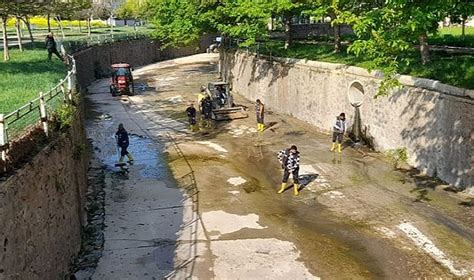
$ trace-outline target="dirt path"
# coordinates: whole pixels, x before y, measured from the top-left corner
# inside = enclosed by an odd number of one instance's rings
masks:
[[[216,79],[216,55],[199,55],[142,67],[133,73],[139,82],[149,87],[137,95],[120,100],[107,94],[107,81],[100,81],[89,89],[91,110],[97,113],[89,126],[90,135],[105,165],[112,171],[115,152],[110,144],[115,127],[121,121],[136,136],[130,145],[138,157],[127,179],[112,175],[106,202],[106,248],[94,279],[156,279],[166,277],[180,279],[190,276],[200,279],[242,279],[393,278],[397,279],[474,276],[473,265],[474,226],[473,211],[459,196],[439,190],[437,181],[396,171],[376,154],[347,147],[341,156],[329,152],[329,136],[319,133],[303,122],[268,112],[266,120],[270,127],[263,133],[256,133],[253,113],[246,119],[218,123],[215,128],[191,134],[187,129],[184,111],[189,101],[196,102],[199,86]],[[275,156],[277,151],[295,143],[302,153],[301,174],[303,186],[299,197],[293,197],[291,189],[279,196],[276,192],[282,175]],[[253,108],[253,103],[236,96],[237,103]]]

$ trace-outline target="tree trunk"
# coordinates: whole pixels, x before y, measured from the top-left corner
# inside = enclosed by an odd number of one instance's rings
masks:
[[[341,52],[341,28],[340,24],[335,24],[333,28],[334,28],[334,52],[338,53]]]
[[[284,15],[285,34],[285,44],[284,48],[287,49],[292,45],[292,38],[291,21],[292,17],[290,14],[286,14],[287,15]]]
[[[50,14],[47,15],[47,20],[48,32],[51,32],[51,27],[50,18]]]
[[[62,26],[61,20],[59,16],[56,16],[55,18],[57,22],[61,32],[63,40],[66,37]]]
[[[23,52],[22,38],[20,28],[20,17],[18,16],[15,17],[16,21],[15,24],[17,37],[18,45],[20,52]]]
[[[34,42],[34,38],[32,33],[31,26],[28,16],[24,16],[26,17],[21,19],[24,21],[24,22],[28,30],[31,43],[33,44]]]
[[[89,38],[91,35],[91,18],[89,17],[87,21],[88,35]]]
[[[463,17],[461,24],[462,24],[462,40],[464,43],[465,39],[465,30],[466,18]]]
[[[8,17],[6,16],[2,16],[2,27],[3,41],[3,45],[4,61],[6,61],[10,60],[8,44],[7,29],[7,25],[6,27]]]
[[[113,23],[112,22],[113,18],[113,14],[111,14],[110,17],[110,31],[112,38],[113,36]]]
[[[430,62],[429,49],[428,42],[428,37],[426,32],[419,36],[420,50],[421,58],[423,66],[424,65]]]
[[[82,29],[81,20],[80,18],[78,22],[79,24],[79,32],[82,33]]]

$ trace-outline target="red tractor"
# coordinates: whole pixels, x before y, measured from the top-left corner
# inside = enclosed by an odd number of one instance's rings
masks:
[[[134,86],[133,77],[131,71],[132,69],[130,65],[126,63],[115,64],[111,65],[112,70],[112,74],[110,86],[110,92],[113,96],[125,94],[130,95],[134,95]]]

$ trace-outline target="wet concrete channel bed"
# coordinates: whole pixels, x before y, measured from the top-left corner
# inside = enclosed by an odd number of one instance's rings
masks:
[[[380,160],[378,156],[364,155],[349,147],[345,148],[341,156],[328,152],[329,136],[317,132],[305,123],[269,112],[266,120],[272,126],[262,133],[256,133],[254,114],[247,119],[216,123],[214,128],[191,133],[187,126],[184,111],[189,102],[196,102],[199,86],[217,78],[217,56],[205,54],[149,65],[136,70],[134,74],[138,82],[148,85],[147,89],[130,98],[109,96],[107,80],[98,81],[89,87],[88,104],[90,112],[87,129],[94,146],[95,155],[101,162],[106,178],[105,190],[104,249],[92,279],[182,279],[193,276],[197,279],[245,279],[390,278],[394,279],[472,277],[474,272],[473,254],[473,210],[468,206],[462,206],[459,196],[438,190],[426,190],[427,201],[417,201],[417,186],[409,176],[393,169],[389,163]],[[275,153],[291,144],[296,144],[302,154],[301,173],[304,183],[299,197],[293,197],[291,189],[280,195],[276,193],[281,177]],[[131,134],[130,150],[135,157],[135,164],[130,166],[128,175],[120,174],[114,164],[118,159],[113,137],[118,123],[122,123]],[[236,96],[237,103],[253,108],[252,102]]]

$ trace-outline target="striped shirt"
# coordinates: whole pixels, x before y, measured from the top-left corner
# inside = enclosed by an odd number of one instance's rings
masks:
[[[284,168],[290,171],[292,171],[298,168],[299,168],[299,163],[300,159],[299,152],[294,153],[290,153],[289,149],[285,149],[287,150],[282,150],[278,152],[277,158]]]

